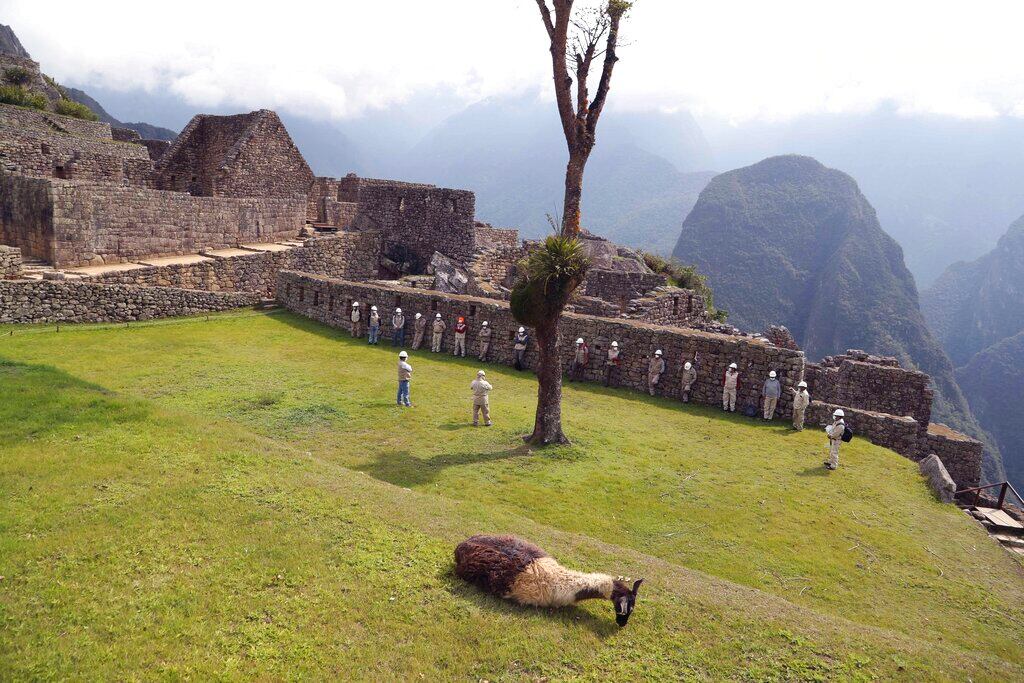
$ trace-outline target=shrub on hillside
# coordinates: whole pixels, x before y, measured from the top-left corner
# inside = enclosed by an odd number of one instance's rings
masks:
[[[99,117],[90,109],[86,106],[80,103],[67,99],[61,99],[56,103],[55,108],[56,113],[80,119],[91,121],[98,121]]]
[[[44,96],[36,93],[32,93],[17,85],[4,85],[0,87],[0,103],[33,108],[36,109],[45,110],[48,102]]]
[[[683,264],[674,258],[669,259],[647,252],[642,252],[644,263],[656,273],[665,275],[671,285],[692,290],[703,296],[708,311],[712,318],[720,322],[725,322],[728,316],[728,311],[716,309],[713,300],[713,291],[707,283],[707,277],[699,273],[696,266]]]
[[[32,74],[29,70],[19,66],[14,66],[3,69],[4,81],[13,85],[22,86],[28,84],[31,80]]]

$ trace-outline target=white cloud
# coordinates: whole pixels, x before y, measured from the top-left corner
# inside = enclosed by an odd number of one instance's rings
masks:
[[[417,92],[446,87],[467,100],[549,85],[546,39],[533,0],[378,0],[374,2],[228,2],[183,0],[173,3],[2,0],[0,22],[9,23],[44,69],[63,80],[118,89],[169,89],[196,106],[270,107],[318,118],[344,118],[404,100]],[[861,111],[892,101],[900,111],[977,118],[1024,112],[1024,76],[1019,69],[1018,33],[1024,19],[1024,3],[1001,0],[966,2],[903,0],[847,2],[737,0],[705,3],[670,0],[639,0],[625,30],[631,44],[622,51],[613,89],[614,107],[684,109],[731,120],[783,119],[807,113]]]

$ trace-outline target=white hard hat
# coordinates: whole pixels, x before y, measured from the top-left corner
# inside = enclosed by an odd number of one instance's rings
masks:
[[[437,313],[436,316],[437,319],[441,319],[441,317],[442,317],[440,313]]]
[[[729,365],[730,370],[731,369],[738,369],[738,367],[736,363],[734,362]]]
[[[404,359],[408,357],[408,353],[404,350],[399,353],[399,357],[400,359]]]
[[[524,333],[525,332],[525,328],[521,326],[518,328],[518,332],[520,333]]]
[[[661,356],[662,354],[662,350],[659,349],[655,351],[655,355],[657,356]]]
[[[398,307],[395,309],[395,313],[402,313],[402,309],[399,307]]]
[[[422,317],[422,314],[418,312],[415,315],[415,319],[418,319]]]
[[[684,368],[688,370],[691,369],[692,365],[689,361],[688,361],[684,363]]]
[[[808,386],[806,381],[800,381],[798,384],[798,388],[807,388],[807,386]]]
[[[844,411],[841,409],[836,409],[833,413],[833,417],[844,417],[845,415]]]
[[[483,321],[482,324],[482,326],[488,326],[488,321]]]
[[[619,345],[617,341],[612,341],[611,344],[611,346],[617,348]]]
[[[371,311],[375,311],[377,310],[377,306],[373,305],[372,307],[371,305]]]
[[[359,306],[359,302],[357,301],[356,301],[352,303],[353,307],[357,307]]]
[[[576,340],[576,344],[579,345],[584,343],[584,339],[581,337]]]
[[[478,376],[482,377],[486,375],[485,371],[481,369],[477,373]]]
[[[777,376],[777,375],[776,371],[772,370],[771,372],[770,370],[769,377],[772,378],[776,378]]]

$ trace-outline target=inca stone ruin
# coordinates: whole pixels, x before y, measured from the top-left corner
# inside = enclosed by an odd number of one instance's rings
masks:
[[[517,326],[506,303],[520,261],[533,246],[513,229],[496,228],[476,220],[473,192],[389,180],[315,177],[275,112],[264,110],[232,116],[197,115],[172,144],[142,140],[133,131],[0,104],[0,323],[123,322],[248,307],[271,298],[294,312],[343,329],[352,301],[377,305],[385,312],[401,305],[411,328],[414,313],[465,316],[470,325],[468,344],[473,353],[480,322],[487,320],[494,330],[489,362],[512,364],[511,338]],[[982,444],[931,421],[932,392],[928,375],[903,369],[894,360],[852,351],[810,364],[783,328],[750,335],[712,320],[700,294],[668,285],[666,277],[652,272],[637,253],[592,235],[583,236],[593,267],[563,322],[564,338],[586,337],[596,360],[586,370],[586,379],[603,382],[605,369],[600,360],[613,339],[621,344],[623,363],[611,376],[611,384],[645,390],[647,360],[656,347],[663,350],[669,367],[660,392],[671,399],[680,396],[679,374],[685,361],[694,361],[700,376],[691,395],[696,402],[720,405],[722,372],[733,361],[742,372],[740,405],[756,403],[767,372],[776,370],[785,387],[779,417],[790,415],[792,386],[806,379],[813,398],[807,422],[815,426],[841,405],[858,435],[917,461],[935,453],[959,488],[978,485],[981,473]]]

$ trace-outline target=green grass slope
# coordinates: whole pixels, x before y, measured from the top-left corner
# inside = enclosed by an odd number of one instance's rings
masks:
[[[616,678],[772,679],[939,679],[1012,680],[1024,677],[1024,570],[961,512],[933,501],[910,461],[859,440],[844,450],[841,470],[824,474],[822,438],[623,391],[571,385],[564,406],[574,446],[531,453],[516,445],[530,424],[535,386],[531,376],[492,366],[494,429],[468,428],[473,363],[414,352],[413,410],[394,407],[394,356],[291,314],[221,317],[124,328],[63,328],[59,333],[17,328],[0,345],[0,679],[243,678],[609,679]],[[647,577],[636,615],[621,631],[603,601],[561,611],[523,609],[480,594],[451,575],[451,550],[462,537],[480,531],[513,532],[536,541],[571,567]]]

